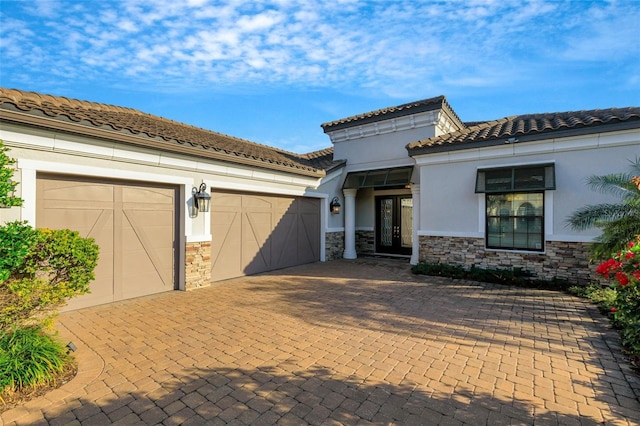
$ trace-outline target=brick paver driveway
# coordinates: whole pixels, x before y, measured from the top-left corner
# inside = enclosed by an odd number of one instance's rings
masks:
[[[616,333],[607,328],[606,320],[584,301],[559,293],[462,282],[410,275],[407,263],[366,259],[315,264],[226,282],[192,292],[173,292],[64,314],[60,316],[61,334],[77,344],[80,373],[73,381],[47,395],[1,415],[6,424],[112,424],[451,424],[640,424],[639,378],[623,363]]]

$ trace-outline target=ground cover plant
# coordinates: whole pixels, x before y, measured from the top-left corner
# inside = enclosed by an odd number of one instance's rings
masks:
[[[11,222],[0,226],[0,411],[30,396],[37,395],[68,380],[75,372],[75,363],[64,344],[56,337],[53,322],[58,310],[71,298],[89,292],[89,282],[94,279],[94,271],[98,257],[98,246],[92,238],[83,238],[75,231],[63,230],[35,229],[23,222]],[[14,161],[6,155],[6,149],[0,142],[0,207],[20,206],[23,201],[13,195],[15,184],[11,180]]]
[[[469,268],[459,265],[455,265],[440,263],[419,262],[410,269],[415,274],[437,276],[483,282],[518,286],[525,287],[561,290],[567,289],[571,286],[568,281],[556,278],[549,280],[540,279],[530,272],[518,267],[512,268],[481,268],[474,265]]]

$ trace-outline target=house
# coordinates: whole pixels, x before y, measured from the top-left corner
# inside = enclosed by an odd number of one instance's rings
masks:
[[[338,228],[341,220],[331,221],[337,232],[344,232],[344,257],[351,258],[367,253],[411,256],[411,262],[426,261],[490,268],[503,267],[520,267],[544,279],[558,278],[576,282],[592,280],[588,256],[588,245],[599,231],[580,232],[567,228],[566,218],[577,209],[585,205],[615,200],[590,191],[585,184],[588,176],[624,172],[640,154],[640,111],[639,107],[514,116],[493,121],[469,123],[462,122],[444,97],[440,96],[325,123],[321,126],[334,144],[334,160],[345,160],[343,175],[330,189],[325,185],[320,188],[329,193],[342,191],[344,198],[344,231]]]
[[[71,301],[71,309],[177,289],[187,290],[207,285],[214,281],[325,259],[323,236],[328,209],[327,196],[317,189],[333,163],[330,151],[298,155],[125,108],[16,90],[0,89],[0,138],[17,162],[14,177],[19,183],[17,195],[24,199],[24,206],[0,210],[0,222],[26,220],[38,227],[76,229],[83,235],[95,238],[100,247],[100,257],[90,294]],[[194,208],[194,194],[202,189],[211,196],[210,212],[202,212]]]
[[[165,291],[195,289],[219,280],[312,262],[369,255],[401,256],[415,263],[421,260],[493,267],[520,266],[545,278],[556,277],[579,281],[589,278],[586,247],[597,232],[576,232],[565,227],[564,220],[576,208],[604,197],[589,191],[583,183],[587,175],[619,172],[640,153],[640,107],[511,117],[489,122],[466,123],[459,118],[443,96],[379,110],[322,124],[334,147],[300,155],[126,108],[11,89],[0,89],[0,138],[17,161],[15,176],[24,206],[0,210],[0,222],[26,220],[38,227],[71,228],[96,239],[102,251],[91,293],[70,302],[69,310]],[[210,211],[201,211],[197,198],[205,193],[211,196]]]

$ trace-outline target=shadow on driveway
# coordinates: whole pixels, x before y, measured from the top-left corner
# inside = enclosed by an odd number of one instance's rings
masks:
[[[640,424],[640,382],[622,357],[617,336],[596,309],[582,300],[560,293],[412,275],[404,262],[357,259],[314,264],[222,282],[205,289],[167,293],[61,314],[60,321],[67,336],[79,345],[79,362],[83,362],[82,354],[93,350],[104,364],[104,369],[92,380],[66,395],[62,401],[41,400],[30,403],[24,412],[2,413],[6,424],[153,424],[489,424],[612,424],[629,425]]]

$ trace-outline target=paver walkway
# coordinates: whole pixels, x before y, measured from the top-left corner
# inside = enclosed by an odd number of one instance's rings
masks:
[[[75,379],[58,390],[0,415],[5,424],[239,424],[310,424],[529,425],[640,424],[640,379],[622,360],[617,335],[593,306],[565,294],[410,275],[408,263],[369,259],[314,264],[226,282],[191,292],[173,292],[62,314],[59,321],[62,335],[77,344],[81,372]]]

